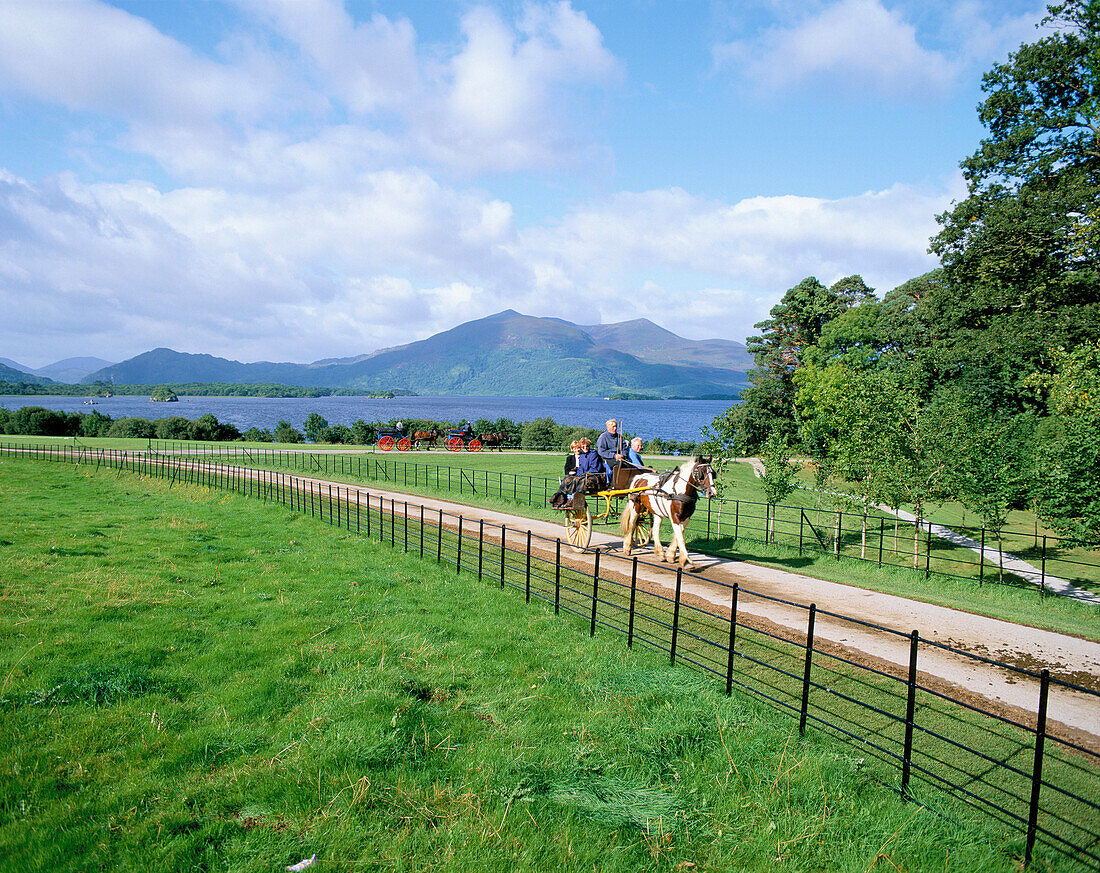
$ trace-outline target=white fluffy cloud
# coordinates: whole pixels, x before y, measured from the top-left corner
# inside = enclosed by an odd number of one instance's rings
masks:
[[[560,315],[582,323],[644,317],[689,335],[744,338],[790,285],[812,273],[827,282],[856,271],[883,291],[935,265],[923,251],[935,225],[931,217],[959,192],[957,178],[949,190],[922,193],[903,186],[836,200],[796,197],[751,198],[730,205],[672,189],[619,194],[574,210],[558,221],[517,232],[508,203],[444,186],[422,172],[379,171],[356,178],[338,197],[325,188],[305,188],[283,196],[194,188],[163,192],[146,183],[83,185],[70,175],[38,184],[0,174],[0,306],[9,316],[0,329],[0,347],[17,359],[45,337],[82,331],[85,349],[114,348],[131,355],[159,345],[249,359],[305,360],[360,353],[411,340],[508,307],[538,315]]]
[[[734,41],[714,48],[715,60],[720,66],[734,68],[749,81],[766,91],[782,90],[814,80],[828,82],[853,91],[872,91],[885,94],[939,92],[949,85],[954,74],[953,64],[940,53],[923,48],[918,42],[915,29],[899,12],[886,9],[879,0],[841,0],[793,24],[770,29],[751,41]]]

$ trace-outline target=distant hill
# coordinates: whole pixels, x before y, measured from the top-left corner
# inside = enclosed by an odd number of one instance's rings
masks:
[[[643,319],[614,325],[580,326],[559,319],[530,317],[510,310],[469,322],[414,343],[342,359],[328,359],[310,364],[260,362],[247,364],[206,355],[187,354],[160,348],[88,375],[83,381],[103,380],[129,384],[200,382],[263,382],[372,390],[407,390],[422,394],[467,395],[603,396],[625,391],[664,396],[699,396],[709,394],[737,394],[747,383],[745,372],[751,364],[742,344],[723,340],[690,341]]]
[[[47,384],[54,381],[46,377],[35,375],[28,371],[13,368],[4,364],[0,364],[0,382],[19,383]],[[0,394],[3,390],[1,384],[0,386]]]
[[[25,373],[33,374],[35,371],[31,368],[25,366],[13,360],[2,357],[0,357],[0,366],[10,369]]]
[[[72,384],[78,383],[87,375],[107,367],[112,366],[112,362],[96,357],[75,357],[62,360],[33,371],[37,375],[44,376],[57,382]]]

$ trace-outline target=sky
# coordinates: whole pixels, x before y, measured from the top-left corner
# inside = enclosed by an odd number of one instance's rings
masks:
[[[246,361],[304,361],[357,355],[419,339],[504,309],[591,325],[645,317],[687,338],[745,340],[789,288],[811,274],[827,284],[857,272],[880,294],[938,265],[927,249],[939,213],[966,194],[958,163],[978,147],[982,74],[1022,43],[1036,40],[1045,5],[1025,0],[605,0],[449,2],[445,0],[200,0],[0,0],[0,355],[34,368],[84,354],[118,362],[158,346]]]

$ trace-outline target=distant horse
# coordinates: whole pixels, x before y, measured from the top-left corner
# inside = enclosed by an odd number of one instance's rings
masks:
[[[440,431],[436,429],[426,431],[416,431],[414,434],[414,444],[418,449],[422,442],[427,442],[434,447],[440,435]]]
[[[490,449],[495,448],[499,451],[502,451],[502,447],[508,436],[504,433],[495,432],[497,433],[484,433],[480,435],[480,441],[483,447]]]
[[[649,486],[650,490],[631,495],[620,516],[620,529],[624,536],[623,547],[625,556],[631,555],[632,536],[642,507],[648,510],[654,518],[652,532],[655,556],[662,562],[674,563],[678,550],[680,567],[692,570],[684,538],[684,528],[693,514],[699,496],[716,497],[710,457],[696,456],[669,474],[643,473],[633,477],[629,487]],[[668,519],[672,528],[672,539],[667,550],[663,550],[660,539],[660,527],[662,519]]]

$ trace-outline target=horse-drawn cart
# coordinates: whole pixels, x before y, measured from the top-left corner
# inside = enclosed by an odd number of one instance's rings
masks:
[[[683,531],[692,516],[700,497],[710,498],[716,495],[710,457],[696,456],[675,469],[662,473],[617,465],[610,488],[604,487],[601,475],[572,481],[581,487],[559,490],[550,504],[565,513],[566,538],[573,552],[581,552],[589,546],[593,523],[607,523],[614,512],[619,515],[619,528],[623,535],[623,556],[629,556],[635,547],[644,547],[652,539],[654,553],[658,560],[674,562],[678,554],[680,567],[692,569]],[[668,520],[672,529],[672,540],[665,549],[660,542],[661,520]],[[595,498],[595,512],[587,505],[590,498]],[[605,502],[602,513],[599,506],[602,498]]]
[[[635,468],[616,467],[610,487],[602,487],[597,476],[585,477],[590,481],[582,481],[579,488],[571,494],[561,506],[551,506],[563,511],[567,542],[574,552],[583,552],[590,544],[593,524],[609,524],[618,522],[618,518],[611,518],[612,514],[618,515],[622,498],[651,490],[650,484],[630,487],[630,480],[641,471]],[[652,519],[648,511],[642,509],[638,515],[631,539],[634,546],[643,547],[649,542],[652,528]],[[595,504],[595,513],[589,505],[590,498]],[[601,498],[603,502],[603,512],[599,511]]]
[[[454,452],[460,452],[464,450],[472,452],[480,452],[482,448],[482,443],[467,430],[449,430],[445,441],[445,445],[448,450]]]
[[[387,452],[393,450],[395,446],[399,451],[406,452],[411,450],[412,446],[412,441],[405,436],[402,431],[395,429],[380,429],[378,432],[377,449]]]

